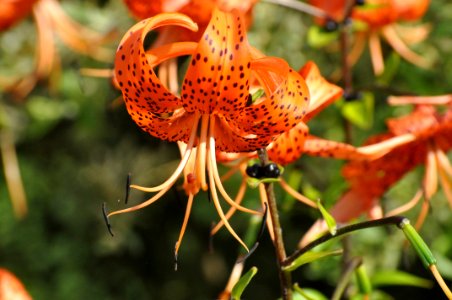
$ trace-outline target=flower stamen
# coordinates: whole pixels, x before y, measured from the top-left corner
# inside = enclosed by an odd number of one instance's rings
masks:
[[[146,187],[135,185],[131,185],[130,187],[141,191],[148,192],[156,192],[161,190],[165,188],[170,184],[175,182],[182,172],[187,164],[192,153],[194,143],[196,136],[197,129],[199,121],[197,117],[188,142],[187,147],[177,168],[171,176],[163,183],[155,187]]]
[[[191,211],[192,206],[194,197],[194,194],[190,194],[188,198],[188,200],[185,213],[183,223],[180,232],[179,237],[176,243],[175,248],[175,254],[177,258],[177,256],[186,228],[189,218]]]

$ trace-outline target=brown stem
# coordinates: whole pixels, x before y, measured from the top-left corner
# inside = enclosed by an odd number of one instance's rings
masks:
[[[283,271],[281,267],[283,262],[285,261],[287,257],[286,253],[283,239],[282,234],[282,230],[279,218],[278,210],[275,196],[274,192],[273,183],[265,183],[265,190],[267,195],[268,203],[268,209],[271,219],[273,225],[274,237],[274,245],[276,254],[279,273],[280,282],[282,293],[282,300],[292,300],[292,286],[291,273],[288,271]],[[262,166],[268,165],[269,161],[266,149],[258,149],[258,156],[261,162]]]
[[[349,21],[353,9],[354,1],[350,0],[346,1],[344,9],[344,17],[342,26],[340,26],[340,49],[341,55],[342,73],[344,89],[344,94],[346,97],[351,95],[353,92],[352,76],[351,67],[348,55],[348,51],[350,47],[349,42],[349,28],[350,30]],[[352,142],[352,127],[350,123],[347,119],[344,119],[345,142],[350,143]]]

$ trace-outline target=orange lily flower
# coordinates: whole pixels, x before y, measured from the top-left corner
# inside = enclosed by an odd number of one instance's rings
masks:
[[[59,60],[56,51],[54,33],[56,33],[67,46],[75,51],[102,61],[109,61],[114,54],[106,49],[99,47],[107,38],[77,23],[68,16],[56,0],[19,0],[15,1],[7,0],[0,3],[0,30],[5,30],[30,13],[32,13],[36,23],[38,37],[36,49],[36,59],[34,71],[29,76],[19,79],[13,84],[2,83],[5,90],[11,92],[20,99],[23,99],[34,87],[38,81],[48,77],[59,68]]]
[[[302,122],[290,130],[282,134],[266,148],[270,159],[280,165],[287,165],[297,160],[304,154],[329,158],[361,160],[369,160],[378,158],[388,153],[393,148],[413,141],[416,137],[410,133],[405,133],[387,140],[367,146],[357,147],[344,143],[323,139],[309,134],[309,127],[303,122],[307,122],[327,106],[340,97],[342,93],[342,88],[328,82],[321,74],[314,62],[309,62],[300,69],[299,73],[305,80],[310,92],[311,98],[307,113]],[[246,191],[247,182],[246,178],[251,175],[247,169],[250,159],[256,158],[256,153],[227,153],[217,152],[217,160],[226,163],[236,160],[236,164],[222,177],[224,181],[240,169],[243,179],[236,196],[235,201],[239,206],[243,199]],[[277,172],[275,176],[283,189],[294,198],[307,205],[316,208],[317,206],[314,202],[301,194],[290,186]],[[259,184],[260,194],[262,203],[267,202],[263,184]],[[210,231],[213,236],[222,227],[224,223],[220,222]],[[235,212],[237,208],[233,207],[225,214],[228,220]],[[268,217],[267,226],[272,229],[272,225]],[[275,165],[269,167],[274,169]],[[269,230],[271,235],[273,230]]]
[[[393,104],[403,104],[412,103],[416,104],[414,111],[409,115],[388,120],[389,133],[376,136],[370,139],[369,144],[388,139],[408,132],[416,136],[415,140],[395,148],[381,158],[371,161],[352,161],[343,168],[343,176],[350,184],[350,188],[333,207],[330,212],[338,222],[344,223],[366,212],[371,218],[378,218],[384,215],[388,216],[400,214],[414,207],[424,195],[425,200],[416,224],[417,229],[422,225],[428,212],[430,199],[436,193],[438,186],[438,177],[444,193],[452,209],[452,167],[446,154],[452,147],[452,95],[432,97],[390,97],[389,102]],[[400,207],[388,212],[384,213],[379,205],[380,199],[386,191],[406,174],[417,166],[425,163],[425,174],[421,187],[412,200]],[[325,228],[325,223],[318,221],[307,235],[309,237]],[[443,114],[439,113],[434,105],[443,105],[447,105],[447,111]],[[307,240],[305,236],[303,243]]]
[[[26,290],[24,286],[16,276],[9,271],[3,268],[0,268],[0,299],[7,300],[31,300],[32,298]]]
[[[415,21],[420,19],[424,15],[428,8],[429,0],[414,1],[394,0],[366,0],[366,7],[355,6],[352,11],[351,18],[363,22],[367,28],[357,31],[355,35],[355,42],[348,58],[350,63],[353,64],[358,60],[362,53],[367,39],[369,46],[372,64],[376,75],[380,75],[384,70],[384,61],[381,46],[380,37],[381,35],[399,55],[406,60],[420,67],[427,68],[430,66],[430,62],[410,49],[409,45],[423,41],[427,36],[430,30],[429,25],[421,25],[408,27],[397,23],[400,21]],[[333,6],[331,1],[315,0],[310,0],[311,4],[323,10],[335,21],[342,22],[344,17],[344,8],[346,1],[335,1]],[[324,24],[326,20],[322,17],[315,20],[320,24]]]
[[[28,15],[31,11],[33,6],[38,0],[24,0],[20,1],[14,0],[5,0],[0,2],[0,31],[3,31],[9,28],[22,19]]]
[[[158,193],[146,201],[130,208],[112,212],[108,216],[134,211],[149,205],[156,201],[172,187],[181,173],[185,171],[186,189],[189,198],[183,225],[176,247],[176,254],[184,233],[194,196],[200,189],[210,191],[212,199],[220,218],[233,236],[246,248],[246,246],[227,222],[220,204],[217,189],[229,204],[243,211],[252,213],[256,212],[238,205],[229,197],[221,182],[216,162],[215,150],[239,152],[252,151],[266,146],[278,135],[292,128],[301,122],[309,102],[309,92],[303,78],[289,67],[285,61],[272,57],[265,57],[247,43],[243,18],[240,14],[224,12],[216,9],[213,13],[211,20],[199,42],[177,42],[146,50],[143,46],[143,40],[150,31],[163,26],[174,25],[197,31],[197,25],[187,16],[176,13],[161,14],[138,23],[127,32],[119,45],[115,61],[115,76],[123,94],[127,109],[132,118],[143,130],[160,139],[179,142],[182,154],[181,162],[174,173],[162,184],[156,187],[147,188],[134,185],[130,187],[145,191]],[[182,55],[191,55],[191,60],[184,79],[180,97],[171,93],[162,83],[154,72],[156,66],[167,60]],[[250,82],[256,78],[266,94],[253,103],[249,101]]]

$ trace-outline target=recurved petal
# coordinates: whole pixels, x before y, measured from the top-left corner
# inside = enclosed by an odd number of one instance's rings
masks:
[[[367,156],[359,152],[359,149],[349,144],[328,140],[323,139],[310,135],[309,135],[305,142],[304,151],[307,155],[323,157],[327,157],[339,159],[356,160],[365,159]]]
[[[197,111],[208,114],[237,112],[242,110],[246,105],[248,97],[250,70],[250,62],[251,58],[243,21],[240,15],[220,11],[215,8],[211,20],[198,44],[198,48],[193,55],[183,83],[181,96],[184,108],[190,112]]]
[[[155,114],[145,109],[129,111],[133,120],[134,120],[141,129],[158,138],[163,140],[174,141],[181,141],[188,143],[191,131],[197,122],[198,118],[197,114],[188,113],[182,108],[177,110],[170,116],[165,117],[164,114]]]
[[[413,112],[408,115],[397,118],[387,119],[387,125],[390,132],[396,135],[401,135],[407,133],[412,133],[419,137],[425,137],[432,136],[439,129],[439,125],[437,113],[435,107],[431,105],[418,105]]]
[[[243,112],[233,117],[244,131],[265,136],[275,136],[287,131],[296,126],[304,118],[309,102],[309,91],[304,79],[296,72],[287,65],[284,60],[272,57],[267,57],[252,61],[252,70],[265,91],[265,96],[245,108]]]
[[[309,130],[307,126],[303,122],[299,122],[297,126],[286,132],[282,134],[273,142],[267,148],[269,159],[279,164],[284,165],[291,163],[300,158],[303,153],[306,138]]]
[[[153,66],[148,59],[143,44],[143,42],[148,32],[158,27],[168,25],[175,25],[196,30],[196,24],[191,21],[188,17],[180,14],[162,14],[155,17],[147,19],[135,25],[126,33],[119,46],[116,54],[115,63],[115,77],[126,101],[128,112],[132,114],[137,111],[146,111],[154,113],[167,113],[172,111],[180,106],[180,99],[168,91],[162,84],[153,70]],[[186,54],[190,54],[193,49],[190,44],[177,44],[172,48],[173,52],[165,54],[166,59],[176,55]],[[153,53],[163,53],[156,48]],[[152,60],[163,60],[154,57]],[[169,47],[167,44],[161,47]]]
[[[300,75],[304,78],[309,89],[310,95],[310,100],[307,114],[303,120],[306,123],[326,107],[336,100],[341,96],[343,91],[340,87],[333,84],[329,82],[322,76],[318,67],[314,62],[308,61],[299,71]]]
[[[219,115],[216,119],[214,130],[214,134],[216,145],[216,149],[220,151],[229,152],[247,152],[254,151],[257,149],[265,147],[271,142],[271,136],[253,135],[242,131],[236,126],[231,126],[231,122],[220,116]]]

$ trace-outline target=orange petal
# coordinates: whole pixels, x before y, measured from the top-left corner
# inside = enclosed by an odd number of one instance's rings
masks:
[[[23,285],[17,277],[8,270],[2,268],[0,271],[0,299],[29,300],[33,299],[28,293]]]
[[[397,135],[401,135],[406,133],[410,133],[414,134],[419,137],[428,137],[434,135],[438,127],[439,123],[436,110],[433,106],[429,105],[425,105],[421,106],[417,106],[411,114],[397,118],[388,119],[387,124],[389,131]]]
[[[384,70],[384,62],[383,57],[380,40],[377,32],[374,31],[370,33],[369,38],[369,47],[371,59],[374,71],[375,74],[378,75],[382,74]]]
[[[447,94],[449,95],[429,96],[390,96],[388,99],[388,103],[391,105],[398,105],[415,104],[422,105],[420,104],[427,105],[445,105],[451,103],[452,103],[452,94]]]
[[[415,65],[424,68],[430,68],[430,62],[420,55],[412,51],[398,35],[394,28],[391,26],[385,26],[382,30],[383,35],[387,41],[391,46],[401,57]]]
[[[323,109],[341,96],[343,91],[340,87],[330,83],[322,76],[318,67],[314,62],[308,61],[302,68],[299,72],[302,77],[304,78],[309,89],[310,95],[310,100],[307,114],[304,118],[304,122],[308,122],[311,118],[318,114]]]
[[[184,107],[188,111],[199,111],[206,114],[216,113],[233,114],[243,109],[247,103],[248,97],[251,58],[248,43],[245,32],[245,27],[241,16],[223,12],[216,9],[213,13],[211,21],[198,44],[198,48],[193,55],[183,83],[181,96]]]
[[[305,145],[305,153],[312,156],[327,157],[339,159],[362,159],[366,157],[366,156],[359,152],[357,148],[349,144],[322,139],[314,136],[309,135],[306,140]]]
[[[282,134],[273,142],[267,148],[267,150],[270,160],[282,165],[286,165],[295,161],[300,158],[304,151],[305,145],[305,140],[307,136],[309,128],[303,122],[299,122],[297,126],[286,132]]]
[[[162,84],[155,73],[146,56],[143,42],[147,33],[151,30],[164,25],[176,25],[196,30],[196,25],[188,17],[178,14],[164,14],[142,21],[131,28],[126,34],[119,45],[115,61],[115,78],[122,91],[129,112],[137,123],[140,119],[135,115],[138,113],[145,114],[150,112],[157,113],[168,113],[181,106],[179,98],[169,92]],[[189,54],[192,50],[189,44],[175,44],[173,47],[177,49],[177,53]],[[150,51],[151,61],[155,62],[158,58],[152,58],[152,55],[163,53],[157,49],[154,52]],[[167,49],[172,46],[163,46]]]
[[[252,132],[256,134],[269,136],[280,134],[289,130],[297,125],[305,115],[309,104],[309,91],[307,86],[303,77],[292,69],[287,67],[287,64],[281,59],[271,57],[267,57],[253,61],[252,67],[255,72],[256,76],[266,92],[266,97],[256,100],[256,102],[245,108],[244,113],[236,117],[237,121],[244,130]]]
[[[216,149],[227,152],[247,152],[254,151],[257,149],[265,147],[271,142],[271,137],[259,135],[251,135],[239,130],[237,126],[230,126],[235,123],[232,121],[227,121],[222,117],[218,117],[215,123],[214,131],[214,135],[216,142]]]

